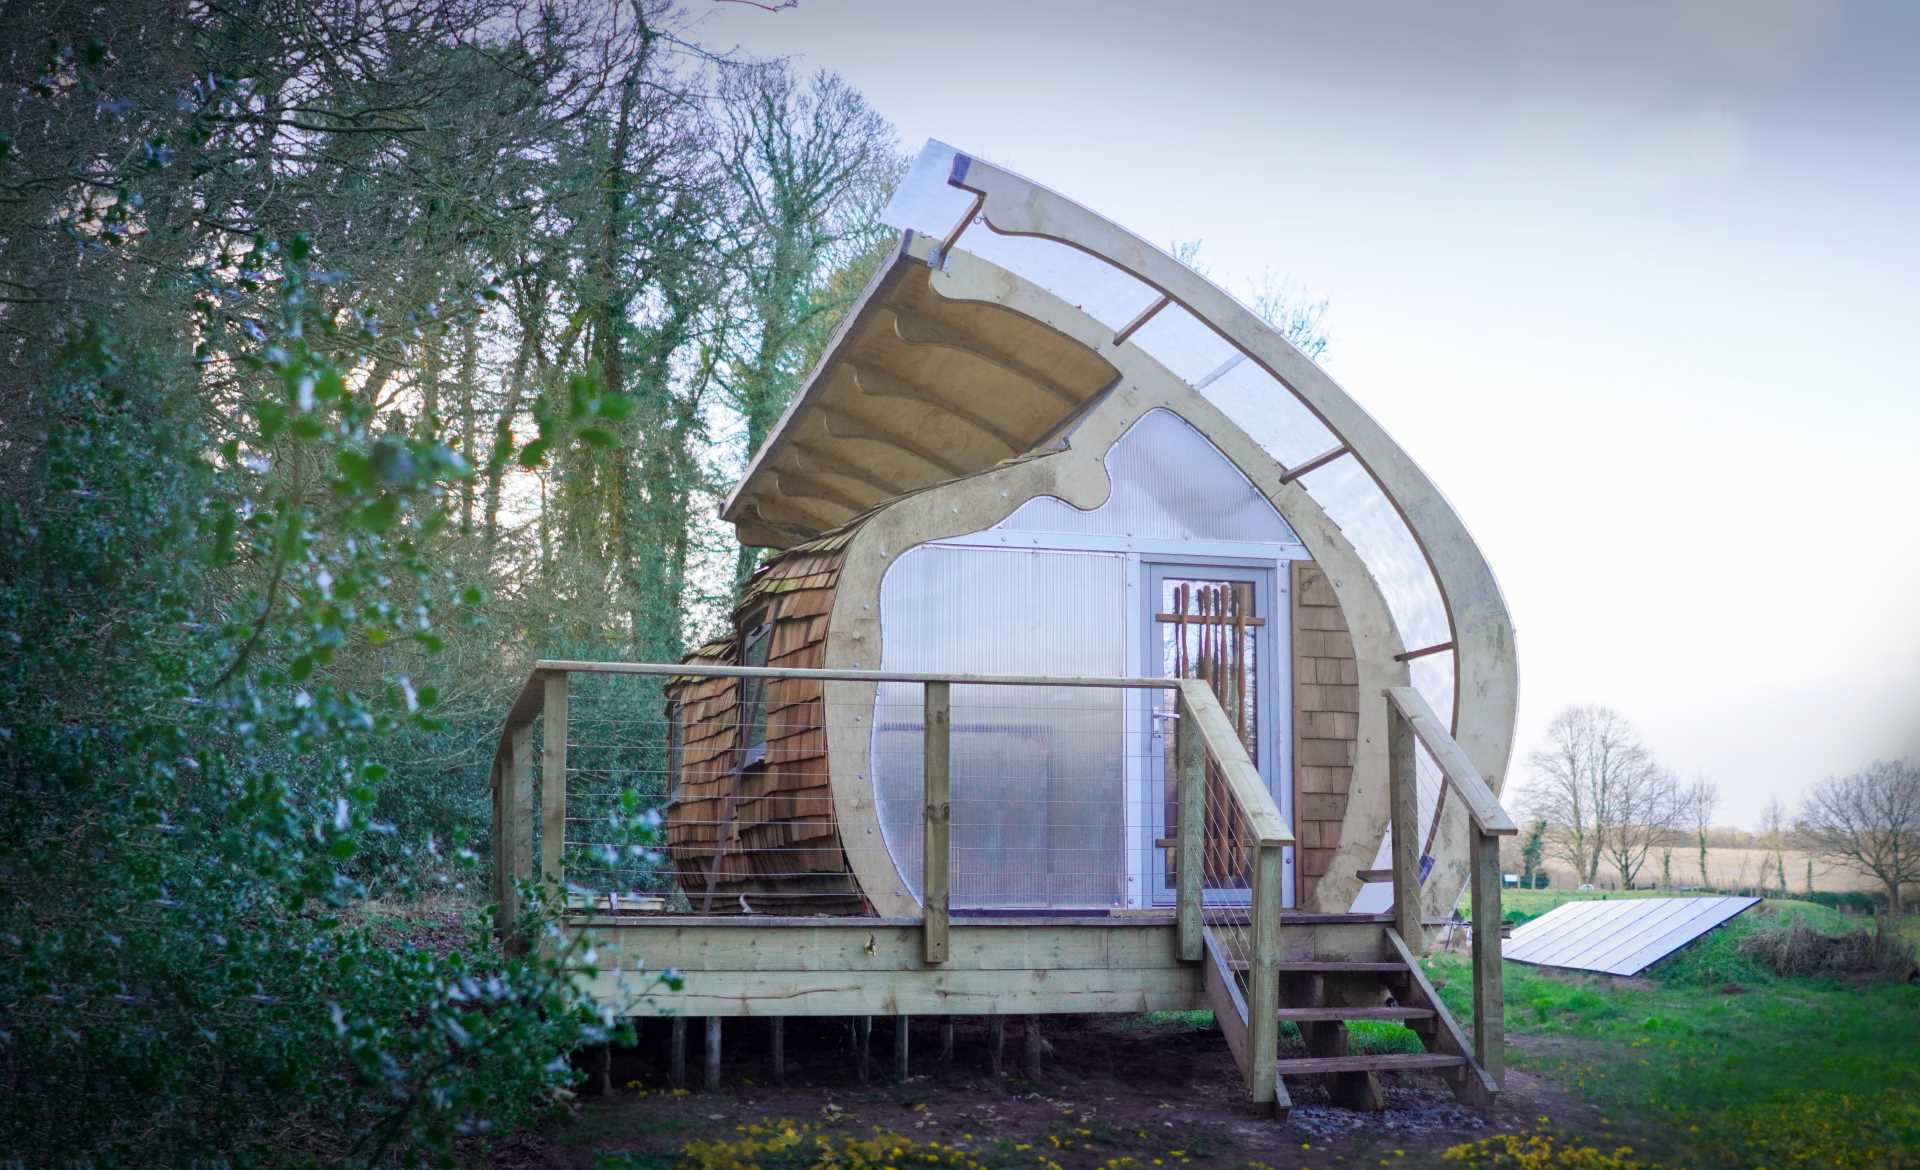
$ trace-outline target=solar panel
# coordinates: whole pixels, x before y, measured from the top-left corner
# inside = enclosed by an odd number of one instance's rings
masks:
[[[1627,976],[1634,975],[1760,902],[1759,897],[1726,897],[1628,898],[1568,902],[1515,929],[1503,947],[1503,957],[1517,962]]]

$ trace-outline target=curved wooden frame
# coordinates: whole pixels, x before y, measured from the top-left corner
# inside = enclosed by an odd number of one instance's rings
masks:
[[[1143,414],[1162,407],[1175,413],[1221,450],[1275,506],[1326,570],[1354,638],[1362,695],[1378,695],[1410,681],[1401,643],[1383,595],[1352,545],[1301,484],[1213,404],[1146,352],[1064,301],[995,265],[962,252],[950,255],[932,278],[934,289],[950,299],[991,301],[1035,319],[1101,353],[1120,371],[1120,380],[1081,419],[1065,449],[951,482],[890,502],[864,521],[848,540],[828,632],[825,663],[830,669],[877,669],[881,660],[880,585],[888,567],[911,547],[992,527],[1032,497],[1053,496],[1086,511],[1104,504],[1111,489],[1104,461],[1112,447]],[[857,710],[872,708],[876,689],[856,683],[828,683],[828,756],[834,800],[848,861],[877,914],[909,916],[920,911],[883,840],[869,770],[871,725]],[[1359,889],[1358,871],[1370,865],[1388,823],[1387,712],[1384,703],[1362,703],[1352,783],[1336,861],[1302,910],[1345,911]],[[932,240],[916,237],[906,255],[919,260],[931,254]]]

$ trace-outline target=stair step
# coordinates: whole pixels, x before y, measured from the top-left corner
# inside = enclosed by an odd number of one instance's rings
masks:
[[[1277,1017],[1282,1021],[1309,1022],[1370,1020],[1414,1021],[1432,1019],[1436,1012],[1428,1008],[1396,1006],[1350,1007],[1329,1006],[1325,1007],[1284,1007],[1277,1010]]]
[[[1459,1067],[1468,1063],[1464,1057],[1441,1053],[1362,1054],[1279,1059],[1274,1066],[1278,1075],[1307,1075],[1325,1073],[1370,1071],[1413,1071]]]

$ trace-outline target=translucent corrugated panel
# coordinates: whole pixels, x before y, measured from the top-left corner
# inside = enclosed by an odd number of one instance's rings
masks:
[[[1348,538],[1381,588],[1406,648],[1417,649],[1450,640],[1449,624],[1441,594],[1430,569],[1414,538],[1390,501],[1356,460],[1346,456],[1302,478],[1301,482]]]
[[[1117,332],[1138,317],[1160,294],[1117,268],[1078,249],[1038,237],[1001,234],[981,223],[969,227],[956,244],[954,250],[966,252],[1013,272],[1075,306]]]
[[[1240,356],[1238,349],[1224,340],[1210,327],[1178,304],[1169,304],[1132,335],[1131,340],[1188,384],[1198,384],[1230,360]]]
[[[974,197],[971,193],[949,186],[948,180],[956,153],[954,148],[936,140],[929,140],[915,158],[881,214],[881,221],[899,230],[910,230],[943,240],[970,208]]]
[[[1253,361],[1240,361],[1216,379],[1197,386],[1200,392],[1279,462],[1284,467],[1297,467],[1338,445],[1338,440],[1287,387]]]
[[[1150,539],[1209,539],[1264,543],[1298,544],[1298,537],[1262,493],[1203,435],[1171,411],[1156,408],[1139,418],[1110,450],[1105,461],[1113,487],[1110,496],[1099,508],[1084,512],[1054,497],[1030,500],[994,528],[1007,531],[1066,532]]]
[[[1099,688],[955,687],[952,694],[952,774],[951,893],[953,907],[1107,908],[1125,898],[1125,692]],[[1124,560],[1117,555],[927,546],[907,551],[888,571],[881,588],[882,669],[892,670],[1111,677],[1125,673]],[[922,687],[912,684],[882,684],[875,707],[872,762],[877,809],[887,844],[903,879],[918,898],[922,889],[923,745]]]

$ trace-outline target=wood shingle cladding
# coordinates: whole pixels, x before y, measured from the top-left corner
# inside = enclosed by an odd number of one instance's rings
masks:
[[[1297,904],[1308,906],[1319,878],[1328,872],[1339,844],[1357,752],[1359,699],[1358,668],[1353,639],[1325,571],[1313,561],[1292,562],[1292,628],[1295,761],[1295,822],[1298,841]]]
[[[681,769],[666,816],[667,839],[678,882],[696,914],[861,914],[866,908],[843,851],[833,807],[826,750],[823,684],[813,680],[778,679],[765,682],[765,753],[748,763],[743,740],[753,714],[742,706],[742,679],[678,677],[665,689],[669,704],[676,704],[681,737]],[[739,664],[741,621],[770,625],[767,667],[807,668],[824,666],[825,639],[847,530],[791,548],[763,565],[752,578],[735,612],[735,633],[696,650],[686,661],[696,664]]]

